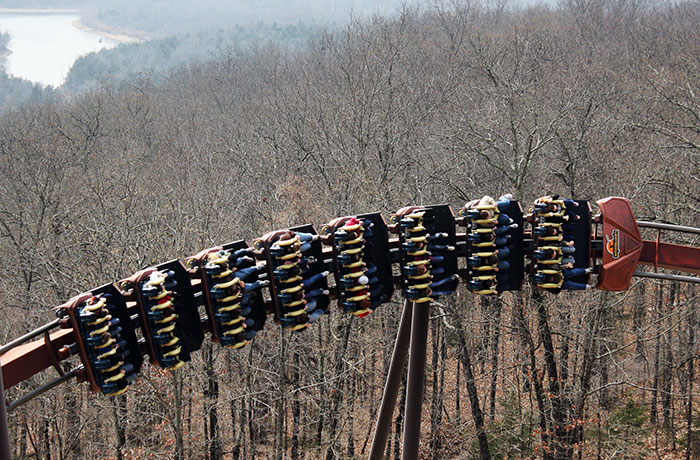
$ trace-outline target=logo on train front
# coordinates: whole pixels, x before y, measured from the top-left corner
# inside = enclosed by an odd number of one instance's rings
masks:
[[[619,229],[612,229],[611,236],[605,235],[606,243],[606,248],[607,252],[611,255],[613,259],[618,259],[620,255],[619,234]]]

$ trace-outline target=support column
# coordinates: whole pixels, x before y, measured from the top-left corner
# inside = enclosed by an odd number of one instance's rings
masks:
[[[408,371],[408,380],[406,392],[406,401],[405,422],[404,426],[402,460],[418,460],[418,456],[424,387],[427,340],[429,321],[430,302],[414,303],[411,333],[409,366]]]
[[[2,372],[0,369],[0,460],[11,460],[11,454],[9,432],[6,407],[6,401],[2,376]]]
[[[405,300],[389,369],[383,395],[370,452],[369,460],[382,460],[384,457],[393,414],[396,403],[410,343],[411,321],[413,314],[413,306],[411,302]]]

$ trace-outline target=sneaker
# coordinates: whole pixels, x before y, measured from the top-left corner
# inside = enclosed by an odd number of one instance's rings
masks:
[[[595,288],[595,285],[591,284],[587,284],[589,285],[586,285],[586,290],[593,289]]]
[[[585,269],[585,273],[588,274],[594,273],[593,272],[593,267],[589,267]]]

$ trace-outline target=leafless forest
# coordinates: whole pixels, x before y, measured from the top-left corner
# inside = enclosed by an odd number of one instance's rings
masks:
[[[439,3],[420,11],[407,10],[395,18],[352,23],[340,32],[319,35],[301,52],[269,44],[221,54],[208,64],[186,67],[160,85],[144,79],[117,86],[105,85],[72,100],[16,108],[0,117],[0,341],[5,342],[52,318],[50,308],[87,289],[122,278],[149,264],[189,255],[207,247],[310,221],[318,226],[337,216],[378,210],[387,213],[409,204],[451,203],[456,209],[468,199],[511,192],[526,203],[549,191],[591,200],[617,194],[632,199],[637,217],[700,227],[700,6],[695,2],[569,0],[554,8],[510,9],[467,2]],[[435,304],[432,313],[421,452],[424,459],[653,459],[700,458],[700,384],[696,370],[698,290],[689,285],[639,281],[627,293],[537,293],[528,288],[493,299],[477,298],[461,287],[457,295]],[[399,317],[402,300],[398,297],[361,321],[336,312],[303,333],[290,334],[271,324],[244,350],[226,351],[206,343],[188,366],[171,374],[148,365],[125,396],[108,398],[89,393],[85,385],[63,385],[10,414],[13,453],[19,459],[346,459],[366,457]],[[402,413],[395,413],[395,429],[387,449],[389,459],[399,458]],[[10,399],[42,379],[9,390]]]

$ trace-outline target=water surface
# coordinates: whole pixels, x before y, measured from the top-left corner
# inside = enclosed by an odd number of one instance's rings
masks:
[[[46,85],[58,86],[62,84],[70,67],[77,57],[93,51],[116,46],[117,41],[101,38],[97,35],[85,32],[73,26],[73,22],[79,19],[79,15],[72,13],[0,13],[0,31],[10,33],[10,42],[8,46],[13,53],[5,60],[5,67],[8,74],[26,79]]]

